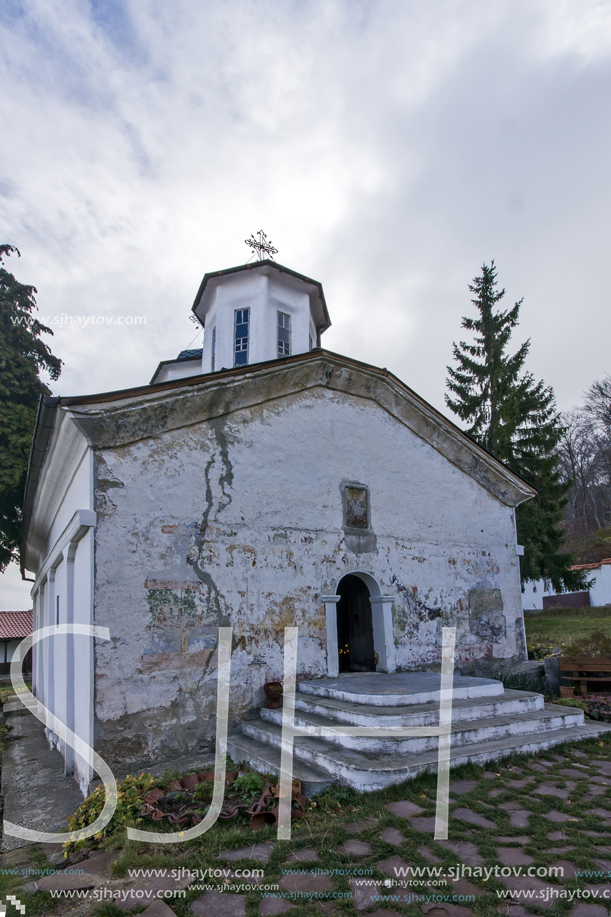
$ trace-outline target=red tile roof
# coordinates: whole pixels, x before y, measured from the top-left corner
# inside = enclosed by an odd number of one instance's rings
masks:
[[[0,611],[0,640],[9,640],[23,638],[31,634],[33,626],[33,615],[32,611]]]
[[[602,565],[611,565],[611,558],[607,558],[602,560],[595,563],[585,564],[572,566],[571,569],[576,570],[591,570],[599,568]]]

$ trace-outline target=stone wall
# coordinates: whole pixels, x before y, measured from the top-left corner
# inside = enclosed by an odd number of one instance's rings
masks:
[[[282,676],[284,626],[299,626],[299,678],[326,675],[326,630],[321,595],[334,594],[341,577],[357,570],[373,576],[384,594],[393,596],[393,623],[397,665],[401,669],[434,667],[439,664],[442,626],[457,626],[457,658],[464,671],[479,658],[524,658],[519,579],[512,508],[373,400],[319,386],[246,407],[238,404],[221,416],[168,429],[131,419],[130,435],[115,436],[105,420],[105,438],[120,445],[100,444],[96,450],[97,498],[95,623],[110,627],[111,643],[96,645],[96,750],[110,762],[168,757],[206,744],[213,739],[216,696],[216,640],[218,626],[233,626],[231,715],[239,719],[262,702],[264,681]],[[345,533],[341,487],[348,481],[368,488],[372,537],[355,541]]]

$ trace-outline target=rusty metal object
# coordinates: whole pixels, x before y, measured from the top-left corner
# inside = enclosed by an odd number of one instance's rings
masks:
[[[185,790],[192,791],[200,782],[214,783],[214,771],[205,773],[188,775],[180,780],[172,780],[165,791],[159,788],[152,789],[145,797],[140,815],[149,817],[156,821],[167,819],[170,824],[183,824],[189,820],[198,825],[203,819],[200,813],[190,810],[179,815],[172,813],[163,813],[158,804],[170,793]],[[273,786],[266,780],[263,792],[258,800],[250,804],[237,804],[221,812],[219,817],[226,820],[236,817],[241,811],[250,816],[250,825],[255,830],[268,824],[278,824],[278,805],[271,806],[278,799],[280,791],[279,784]],[[295,778],[292,782],[292,818],[299,819],[304,816],[307,798],[301,791],[301,782]],[[238,777],[238,771],[226,773],[226,784],[231,784]]]

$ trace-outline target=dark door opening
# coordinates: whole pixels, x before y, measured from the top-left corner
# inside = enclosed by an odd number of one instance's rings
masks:
[[[371,604],[369,590],[363,581],[355,575],[347,575],[340,582],[337,590],[340,600],[337,605],[337,617],[339,660],[339,672],[375,671],[375,660]]]

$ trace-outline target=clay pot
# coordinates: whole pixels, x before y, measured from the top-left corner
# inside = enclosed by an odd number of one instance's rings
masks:
[[[280,701],[283,691],[283,686],[279,681],[264,683],[263,689],[268,702],[267,705],[269,709],[278,709],[280,706]]]
[[[574,686],[570,686],[560,685],[560,693],[561,697],[565,698],[574,697]]]
[[[257,830],[270,824],[275,826],[277,823],[277,807],[274,809],[257,813],[251,816],[250,825],[252,829]]]
[[[193,774],[182,778],[181,783],[184,788],[192,791],[199,781],[197,774]]]

